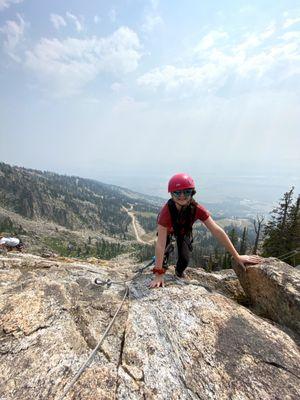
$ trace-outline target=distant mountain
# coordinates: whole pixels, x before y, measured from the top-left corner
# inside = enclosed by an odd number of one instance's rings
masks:
[[[73,176],[67,176],[19,167],[14,167],[0,162],[0,206],[31,220],[43,220],[55,223],[72,230],[79,230],[86,229],[112,236],[126,237],[128,232],[128,226],[131,220],[127,213],[123,211],[122,206],[129,207],[133,204],[145,211],[153,211],[157,212],[160,200],[154,197],[139,194],[123,188]]]
[[[126,209],[134,209],[137,214],[151,216],[152,226],[163,200],[155,197],[145,195],[120,187],[78,177],[60,175],[55,173],[23,168],[0,163],[0,234],[7,235],[15,235],[22,238],[32,252],[39,254],[43,252],[53,252],[65,256],[110,258],[124,252],[138,251],[146,256],[152,251],[147,247],[137,243],[132,227],[132,220]],[[145,224],[149,225],[148,218],[144,218]]]

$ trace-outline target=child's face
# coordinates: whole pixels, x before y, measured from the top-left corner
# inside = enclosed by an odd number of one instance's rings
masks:
[[[187,195],[182,192],[178,195],[179,194],[175,195],[172,192],[172,197],[175,202],[181,206],[184,206],[188,204],[191,198],[191,195]]]

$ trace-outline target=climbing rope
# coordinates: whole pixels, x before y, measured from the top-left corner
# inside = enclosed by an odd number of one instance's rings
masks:
[[[291,251],[280,256],[275,257],[282,260],[283,260],[288,258],[299,253],[300,251],[300,249],[298,248],[294,250],[291,250]]]
[[[81,375],[86,368],[87,368],[103,342],[105,338],[109,332],[114,323],[117,316],[122,307],[129,292],[129,288],[127,286],[125,292],[125,293],[121,303],[119,307],[115,313],[110,323],[101,338],[97,345],[91,353],[87,360],[86,361],[80,368],[77,372],[72,380],[69,385],[67,385],[62,395],[59,399],[59,400],[63,400],[66,395],[74,385]]]
[[[101,280],[98,278],[95,279],[95,284],[99,286],[103,286],[105,285],[110,288],[111,284],[121,285],[125,287],[125,293],[123,297],[122,301],[119,307],[115,313],[110,323],[96,346],[93,350],[88,358],[84,363],[79,369],[75,375],[72,380],[65,388],[59,400],[63,400],[67,394],[75,384],[80,377],[84,370],[88,367],[110,330],[114,323],[116,318],[122,307],[125,301],[125,300],[129,293],[129,286],[125,283],[132,281],[138,277],[145,269],[154,264],[155,260],[154,256],[150,263],[145,266],[138,269],[135,274],[131,279],[123,281],[112,281],[109,279],[105,280]]]
[[[101,280],[100,278],[96,278],[94,282],[96,285],[100,286],[107,285],[107,287],[111,286],[112,284],[121,285],[125,285],[125,284],[134,280],[146,269],[151,266],[155,263],[155,257],[152,258],[152,259],[147,265],[140,268],[134,271],[135,273],[135,274],[132,278],[122,281],[113,281],[109,279],[105,280]]]

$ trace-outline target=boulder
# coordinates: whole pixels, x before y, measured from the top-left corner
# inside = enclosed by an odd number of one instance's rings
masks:
[[[148,289],[152,274],[145,272],[129,283],[130,293],[112,328],[95,357],[65,397],[66,400],[150,399],[214,399],[218,400],[227,399],[298,399],[300,395],[300,357],[299,350],[294,340],[278,327],[259,317],[230,298],[210,288],[195,275],[192,280],[185,282],[174,279],[173,274],[167,274],[165,289]],[[87,263],[54,261],[23,254],[0,257],[0,328],[0,400],[59,400],[64,390],[97,344],[120,304],[124,294],[123,285],[94,286],[94,279],[118,281],[125,279],[136,267],[120,260],[119,268],[98,267]]]
[[[251,265],[247,266],[245,271],[239,266],[235,266],[235,270],[238,276],[244,290],[249,297],[257,313],[294,330],[297,335],[300,335],[300,271],[277,259],[273,258],[266,258],[261,264]]]
[[[227,269],[219,271],[208,273],[204,269],[200,268],[192,268],[187,270],[188,277],[192,280],[200,281],[205,287],[222,294],[236,301],[241,304],[248,304],[249,300],[248,296],[245,293],[240,283],[234,270],[232,269]]]

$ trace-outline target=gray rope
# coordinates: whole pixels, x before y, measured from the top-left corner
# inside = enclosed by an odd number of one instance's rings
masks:
[[[109,332],[118,314],[122,307],[129,292],[129,289],[127,285],[126,288],[124,296],[120,305],[113,317],[110,323],[106,329],[100,340],[86,361],[80,368],[75,375],[71,382],[65,388],[63,393],[59,399],[59,400],[63,400],[64,398],[70,390],[74,385],[86,368],[87,368],[94,357],[105,338]]]
[[[295,255],[300,252],[300,249],[294,249],[296,250],[291,250],[291,251],[280,256],[275,257],[282,260],[283,260],[292,256],[293,255]]]
[[[155,259],[153,258],[151,262],[145,266],[139,269],[135,275],[130,279],[123,281],[112,281],[108,279],[104,281],[97,278],[95,280],[95,284],[100,285],[107,285],[108,288],[112,284],[121,285],[125,287],[125,292],[124,296],[120,305],[103,335],[98,343],[86,361],[79,369],[75,375],[70,383],[65,387],[64,391],[59,400],[63,400],[67,394],[74,385],[86,368],[87,368],[97,352],[111,328],[129,293],[129,288],[125,283],[132,281],[138,277],[143,271],[154,263]],[[89,272],[95,272],[94,270]]]

